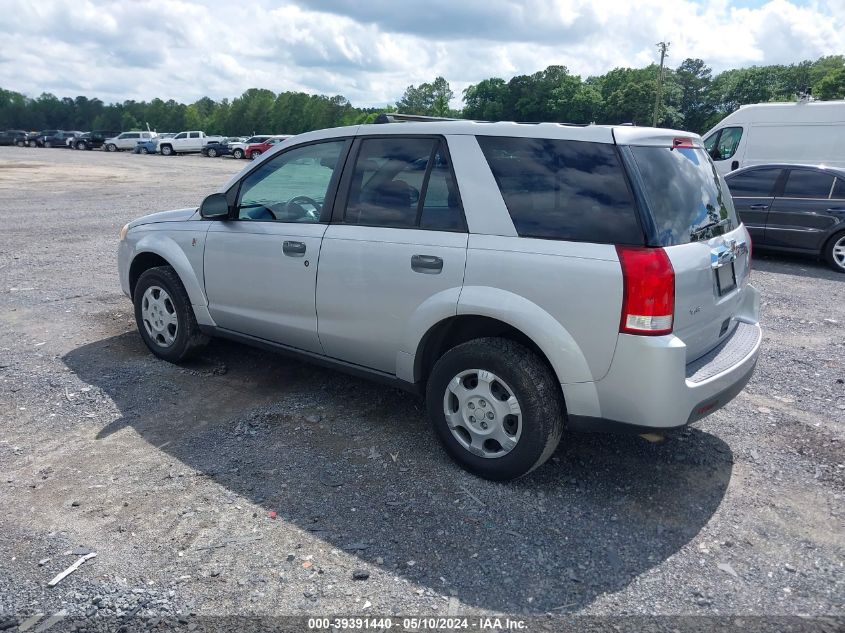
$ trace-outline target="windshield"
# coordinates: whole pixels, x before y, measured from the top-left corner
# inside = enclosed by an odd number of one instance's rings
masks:
[[[646,198],[657,229],[659,243],[664,246],[707,240],[735,229],[739,224],[732,200],[725,182],[704,150],[699,148],[635,147],[631,149],[644,184]]]

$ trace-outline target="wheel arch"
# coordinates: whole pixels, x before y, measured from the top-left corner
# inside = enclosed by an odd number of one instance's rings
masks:
[[[128,273],[130,294],[134,295],[135,284],[142,273],[150,268],[158,266],[170,266],[175,270],[187,293],[194,308],[199,322],[204,323],[202,316],[207,310],[207,301],[203,288],[202,281],[198,278],[194,268],[183,250],[177,242],[158,231],[150,231],[139,240],[135,246]]]
[[[517,341],[534,351],[547,363],[561,383],[588,382],[594,380],[583,352],[569,333],[562,325],[543,309],[527,299],[503,290],[486,287],[463,287],[456,313],[431,323],[418,338],[418,344],[413,349],[413,382],[425,382],[436,360],[452,347],[468,340],[489,336],[499,336]]]

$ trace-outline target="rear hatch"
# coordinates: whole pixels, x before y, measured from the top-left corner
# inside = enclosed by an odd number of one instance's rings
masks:
[[[750,271],[750,237],[739,221],[727,186],[697,137],[690,138],[669,134],[665,138],[652,136],[639,145],[635,139],[624,151],[633,172],[632,179],[641,193],[647,212],[644,219],[650,244],[664,247],[675,273],[675,306],[673,332],[686,344],[688,363],[712,350],[733,331],[737,324],[735,318],[741,309]]]

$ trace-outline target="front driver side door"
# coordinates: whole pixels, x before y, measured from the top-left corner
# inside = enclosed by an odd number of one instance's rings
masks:
[[[292,148],[256,166],[236,186],[235,204],[228,220],[214,222],[207,235],[204,260],[205,284],[210,313],[216,324],[223,329],[314,353],[323,352],[318,338],[315,298],[318,261],[322,238],[330,215],[340,169],[348,149],[347,140],[332,140]]]

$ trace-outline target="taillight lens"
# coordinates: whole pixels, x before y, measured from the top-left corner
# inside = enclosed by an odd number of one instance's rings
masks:
[[[623,274],[623,301],[620,328],[621,333],[656,336],[671,333],[673,328],[675,281],[674,271],[665,250],[661,248],[651,248],[616,246]]]

